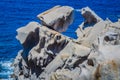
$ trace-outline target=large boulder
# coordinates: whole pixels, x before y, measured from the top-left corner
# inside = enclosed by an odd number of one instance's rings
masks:
[[[102,20],[97,14],[88,7],[83,8],[81,10],[81,14],[84,18],[85,20],[84,24],[92,24],[93,22],[93,24],[98,22]]]
[[[67,37],[66,37],[58,32],[55,31],[46,27],[47,26],[43,26],[36,22],[30,22],[29,24],[25,26],[18,29],[17,28],[18,35],[15,37],[19,40],[23,47],[23,50],[20,51],[13,64],[14,68],[14,75],[13,73],[14,78],[18,79],[19,80],[24,80],[28,79],[28,80],[33,78],[37,79],[37,78],[48,64],[55,58],[57,54],[59,54],[60,51],[66,46],[70,39]]]
[[[44,26],[43,25],[40,29],[39,35],[40,39],[38,44],[30,50],[28,57],[29,67],[31,68],[31,72],[34,73],[36,73],[37,76],[40,75],[40,74],[44,69],[56,56],[57,55],[58,55],[61,50],[64,49],[64,48],[67,44],[69,42],[69,38],[67,38],[61,34]]]
[[[16,35],[17,41],[18,39],[23,46],[24,49],[25,47],[25,49],[29,47],[30,48],[31,48],[37,44],[39,40],[39,29],[41,25],[39,23],[35,22],[30,22],[29,24],[25,26],[18,29],[17,30],[17,37]]]
[[[101,21],[103,21],[103,19],[102,19],[92,10],[88,7],[85,7],[77,11],[80,11],[82,16],[83,16],[84,20],[79,26],[76,31],[78,39],[79,38],[81,38],[89,34],[92,28],[93,26],[94,28],[94,25]]]
[[[44,76],[45,79],[47,79],[52,76],[50,75],[54,72],[56,72],[56,70],[61,69],[59,70],[65,69],[70,69],[71,70],[76,68],[81,63],[85,61],[83,60],[86,60],[89,54],[90,50],[90,48],[84,46],[76,43],[77,42],[71,41],[70,41],[63,50],[61,50],[59,54],[55,57],[53,61],[47,65],[44,71],[44,73],[43,71],[39,77],[41,80]],[[59,75],[59,71],[57,72]],[[63,72],[62,74],[64,74]],[[55,80],[57,80],[56,78]],[[63,80],[65,80],[64,78]]]
[[[74,12],[72,11],[75,10],[71,7],[67,6],[57,6],[53,7],[53,8],[46,11],[42,13],[37,16],[41,21],[42,25],[46,26],[59,32],[62,32],[66,31],[66,30],[71,23],[72,25],[73,20],[73,16]]]

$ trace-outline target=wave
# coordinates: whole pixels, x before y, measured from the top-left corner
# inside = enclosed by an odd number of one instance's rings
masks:
[[[14,59],[11,60],[7,61],[9,60],[5,61],[0,61],[0,79],[5,80],[12,80],[10,76],[13,72],[13,67],[11,67],[13,60]],[[6,60],[5,58],[4,60]]]

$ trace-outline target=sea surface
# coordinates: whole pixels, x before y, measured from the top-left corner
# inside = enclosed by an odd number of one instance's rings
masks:
[[[38,14],[56,5],[67,5],[75,8],[76,9],[80,9],[80,8],[88,6],[97,13],[100,17],[104,19],[108,18],[112,21],[114,22],[118,20],[119,17],[120,19],[120,0],[0,0],[0,80],[11,80],[10,75],[11,73],[12,75],[13,68],[11,67],[12,61],[13,63],[15,56],[16,58],[17,52],[21,49],[22,49],[21,45],[20,45],[19,41],[16,40],[15,36],[17,35],[16,30],[18,28],[27,24],[31,21],[35,21],[40,22],[36,17]],[[67,31],[63,33],[65,35],[73,38],[77,38],[75,32],[75,31],[80,23],[84,20],[80,14],[79,12],[75,12],[75,19],[73,24],[69,27]]]

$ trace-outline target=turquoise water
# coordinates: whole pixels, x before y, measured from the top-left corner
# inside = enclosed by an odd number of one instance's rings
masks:
[[[31,21],[35,21],[39,22],[39,21],[36,17],[36,15],[56,5],[66,5],[74,7],[76,9],[80,9],[80,8],[88,6],[95,11],[98,15],[104,19],[107,17],[111,20],[113,21],[117,21],[118,18],[120,18],[120,0],[93,0],[95,1],[91,0],[0,0],[0,79],[4,79],[8,80],[11,73],[12,73],[12,69],[10,66],[13,60],[17,54],[17,52],[21,49],[21,45],[19,43],[15,38],[16,34],[16,29],[27,24],[27,23]],[[71,25],[67,31],[68,32],[62,33],[70,37],[76,38],[76,36],[74,32],[77,28],[78,26],[83,20],[82,16],[77,12],[75,12],[75,20],[73,24]]]

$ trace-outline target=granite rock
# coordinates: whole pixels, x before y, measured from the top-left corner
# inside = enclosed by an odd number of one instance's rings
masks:
[[[96,15],[94,11],[92,11],[89,7],[85,7],[80,10],[81,11],[81,15],[85,18],[85,20],[84,24],[92,24],[93,22],[93,24],[98,22],[102,20],[97,14]]]
[[[108,19],[104,20],[97,16],[94,11],[87,7],[81,9],[81,13],[85,19],[78,28],[77,30],[77,34],[78,38],[77,39],[73,39],[63,35],[58,32],[62,32],[66,29],[73,19],[72,17],[73,9],[73,8],[66,6],[57,6],[39,15],[38,16],[42,22],[42,24],[35,22],[31,22],[27,25],[17,30],[18,34],[16,38],[19,40],[23,47],[23,50],[20,50],[17,55],[12,66],[14,66],[14,71],[12,77],[16,80],[120,80],[120,59],[119,55],[120,51],[120,21],[114,22],[114,23]],[[66,18],[64,23],[60,24],[63,26],[61,28],[59,24],[61,23],[58,19],[63,19],[63,15],[65,19]],[[54,16],[52,15],[55,14]]]
[[[42,13],[37,16],[41,21],[41,24],[50,28],[59,32],[63,32],[66,31],[69,25],[72,24],[74,17],[73,18],[74,13],[73,10],[75,10],[71,7],[67,6],[57,6],[53,7],[53,8],[46,11]]]

